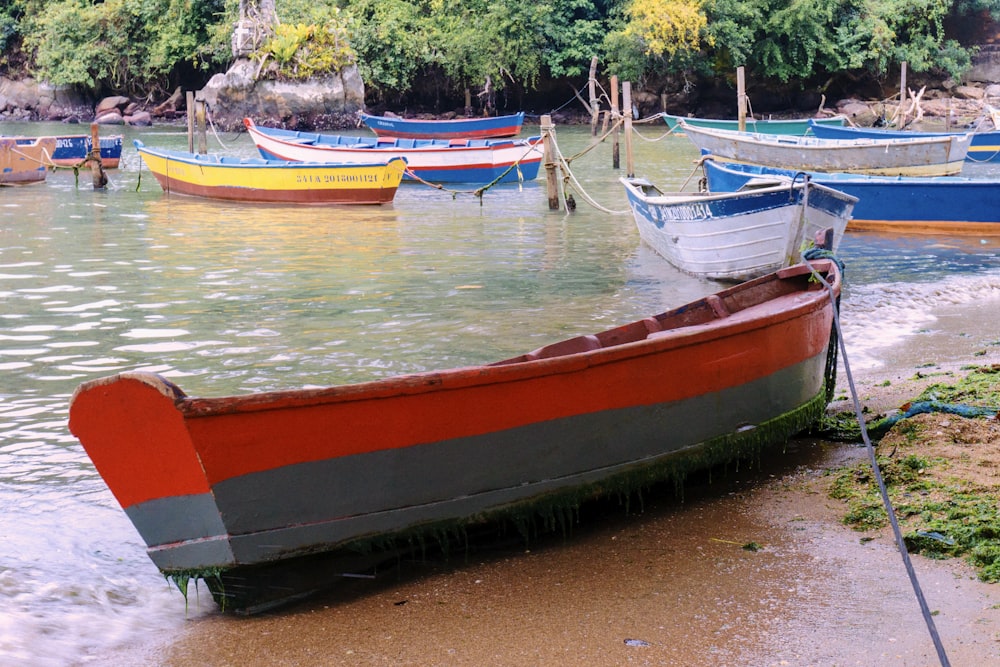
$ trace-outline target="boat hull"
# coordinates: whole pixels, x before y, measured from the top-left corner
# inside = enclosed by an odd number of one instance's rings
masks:
[[[446,120],[419,120],[360,114],[362,122],[377,136],[384,137],[422,139],[450,139],[454,138],[477,139],[511,137],[519,134],[523,124],[524,112],[510,115],[489,117]]]
[[[971,141],[971,134],[931,137],[830,139],[815,137],[787,137],[693,127],[682,123],[687,136],[701,151],[730,161],[806,171],[837,172],[895,176],[937,176],[958,174],[962,169]]]
[[[51,164],[51,156],[55,149],[56,143],[54,138],[50,137],[34,138],[25,143],[21,143],[15,138],[0,138],[0,185],[22,185],[41,182],[46,179],[48,168]]]
[[[248,118],[244,122],[261,155],[266,158],[293,161],[312,161],[354,163],[369,162],[395,156],[403,157],[407,160],[406,180],[421,180],[433,183],[474,183],[478,184],[518,182],[537,178],[543,154],[541,138],[534,137],[517,140],[472,140],[450,141],[416,140],[384,140],[300,132],[258,127]]]
[[[53,163],[60,166],[76,166],[85,160],[92,151],[92,140],[89,135],[81,134],[79,135],[63,135],[55,137],[57,141],[56,148],[52,158]],[[104,168],[119,168],[120,161],[123,145],[123,138],[121,134],[99,138],[100,161]]]
[[[825,126],[813,126],[812,131],[818,138],[845,139],[861,137],[872,138],[902,138],[948,136],[954,136],[964,134],[957,132],[922,132],[906,130],[897,130],[882,128],[866,128],[850,126],[833,127]],[[1000,162],[1000,131],[972,132],[970,147],[964,159],[969,162]]]
[[[810,120],[822,125],[843,126],[847,120],[845,116],[835,116],[830,118],[816,119],[783,119],[761,120],[749,118],[745,120],[745,131],[756,133],[793,136],[804,136],[810,133]],[[692,126],[735,131],[739,131],[739,121],[675,116],[677,115],[662,114],[664,120],[671,131],[683,132],[679,124],[683,122]]]
[[[69,426],[146,542],[151,559],[165,575],[211,577],[348,549],[358,550],[495,519],[523,517],[541,508],[572,507],[592,497],[640,489],[658,479],[681,479],[689,471],[760,451],[813,424],[826,406],[833,307],[841,285],[835,262],[817,261],[834,287],[825,290],[802,265],[723,291],[673,311],[594,335],[563,341],[496,364],[399,377],[355,385],[211,399],[191,398],[165,379],[147,373],[128,373],[84,383],[72,396]],[[234,608],[255,604],[231,592],[219,594]]]
[[[385,204],[393,200],[405,169],[405,161],[397,157],[381,163],[351,164],[296,163],[272,160],[231,158],[149,149],[137,141],[136,146],[144,163],[158,181],[164,192],[215,199],[260,203],[312,204]]]
[[[809,175],[812,180],[858,198],[848,230],[899,231],[910,233],[969,233],[991,235],[1000,234],[1000,181],[949,176],[925,178],[884,177],[844,174],[825,174],[816,172]],[[703,161],[710,191],[736,191],[755,181],[792,178],[797,172],[767,167],[712,160]]]
[[[802,250],[825,230],[832,230],[832,251],[838,248],[856,200],[840,192],[800,180],[793,185],[782,185],[739,193],[662,193],[646,180],[623,178],[623,183],[641,239],[676,267],[690,274],[718,280],[746,280],[801,261]]]

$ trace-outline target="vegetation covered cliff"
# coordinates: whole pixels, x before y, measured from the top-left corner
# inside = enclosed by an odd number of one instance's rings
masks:
[[[94,96],[121,95],[157,100],[179,87],[197,89],[234,62],[242,36],[256,28],[246,17],[262,17],[247,57],[257,65],[257,77],[281,80],[309,79],[355,63],[364,82],[366,103],[373,108],[451,110],[470,104],[476,108],[545,109],[571,98],[586,80],[592,56],[599,59],[603,79],[613,74],[650,93],[690,108],[707,103],[720,89],[730,100],[734,68],[745,66],[749,82],[780,94],[775,105],[810,108],[820,93],[832,97],[860,91],[876,95],[897,83],[899,64],[907,61],[910,75],[957,79],[970,69],[977,46],[991,37],[984,30],[1000,12],[1000,0],[537,0],[207,0],[10,0],[0,5],[0,75],[10,79],[32,77],[58,87],[72,87]],[[758,98],[758,111],[769,103]]]

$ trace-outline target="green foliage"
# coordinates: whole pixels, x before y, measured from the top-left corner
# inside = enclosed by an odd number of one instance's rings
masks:
[[[970,67],[971,51],[945,36],[945,21],[968,19],[987,11],[1000,19],[1000,0],[544,0],[529,3],[522,0],[276,0],[281,26],[265,52],[280,66],[280,77],[308,77],[356,61],[369,90],[378,96],[443,85],[455,91],[483,86],[489,77],[495,90],[513,84],[529,89],[543,77],[585,77],[592,57],[599,56],[603,71],[638,83],[651,74],[713,74],[729,76],[735,66],[746,66],[754,78],[786,81],[826,79],[837,72],[861,72],[877,78],[888,77],[905,60],[912,71],[959,75]],[[231,60],[230,40],[238,12],[238,0],[9,0],[0,4],[0,63],[25,62],[35,76],[59,85],[77,85],[105,92],[143,92],[170,87],[180,72],[222,70]],[[23,48],[14,58],[7,50]]]
[[[211,42],[207,28],[222,12],[222,0],[145,0],[141,2],[114,0],[94,4],[71,0],[44,3],[44,11],[26,13],[19,26],[26,48],[33,57],[33,70],[36,76],[57,85],[77,85],[99,90],[137,92],[165,86],[171,74],[179,64],[187,60],[195,62],[204,51],[202,45]]]
[[[548,12],[543,15],[541,29],[544,46],[542,52],[542,63],[552,77],[575,77],[588,72],[591,58],[599,53],[594,47],[600,45],[607,31],[608,22],[602,9],[592,0],[565,0],[551,4]]]
[[[390,91],[405,91],[412,87],[424,63],[434,61],[436,49],[432,48],[426,24],[426,14],[420,10],[416,4],[405,0],[359,0],[350,3],[346,9],[352,43],[358,55],[358,64],[362,77],[370,88],[383,94]]]
[[[698,0],[629,0],[623,4],[617,21],[604,39],[603,48],[609,61],[626,72],[623,76],[633,80],[641,80],[646,72],[664,73],[691,70],[701,59],[702,48],[711,47],[716,37],[708,30],[708,19],[703,7],[712,4]]]
[[[286,21],[275,26],[273,34],[253,57],[263,62],[271,57],[277,65],[277,76],[284,79],[304,79],[332,72],[338,72],[355,61],[356,55],[348,40],[348,20],[337,7],[315,6],[301,6],[292,14],[300,19],[316,21],[316,23],[293,23]]]

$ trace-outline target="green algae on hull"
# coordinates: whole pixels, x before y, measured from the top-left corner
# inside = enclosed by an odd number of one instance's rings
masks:
[[[666,455],[654,462],[636,463],[626,470],[599,482],[568,490],[545,494],[497,510],[466,518],[429,523],[393,533],[373,535],[337,546],[334,550],[261,565],[201,571],[191,570],[163,573],[187,597],[189,580],[202,578],[222,611],[251,614],[266,610],[300,597],[267,599],[268,594],[279,595],[289,577],[297,584],[304,579],[311,580],[310,592],[328,587],[347,572],[364,571],[394,560],[405,554],[422,554],[432,547],[446,555],[456,546],[469,550],[469,530],[513,526],[525,544],[537,535],[559,531],[567,535],[579,519],[582,504],[602,498],[621,498],[627,512],[633,496],[641,501],[643,492],[658,483],[672,483],[676,493],[681,496],[685,479],[692,473],[746,461],[758,466],[765,450],[785,444],[790,437],[807,430],[819,421],[826,408],[828,393],[825,387],[815,397],[800,407],[762,423],[748,426],[681,451]]]

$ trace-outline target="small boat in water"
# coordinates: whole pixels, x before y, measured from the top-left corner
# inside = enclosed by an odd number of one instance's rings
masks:
[[[839,115],[831,117],[818,119],[809,118],[793,119],[762,119],[746,118],[745,123],[745,131],[754,133],[796,136],[803,136],[810,133],[811,121],[826,126],[842,126],[846,124],[847,118]],[[691,126],[716,129],[739,131],[739,120],[712,119],[706,118],[676,116],[678,115],[660,114],[671,131],[682,132],[681,122]]]
[[[92,150],[92,136],[85,134],[75,134],[71,135],[56,135],[56,148],[51,157],[53,164],[60,166],[76,166],[82,163],[90,154]],[[123,144],[123,135],[112,135],[99,138],[100,161],[104,168],[119,168]]]
[[[810,136],[796,137],[701,128],[682,123],[686,136],[703,152],[731,161],[797,170],[854,173],[894,176],[939,176],[960,174],[971,143],[971,134],[929,137],[829,139]]]
[[[326,204],[384,204],[393,201],[405,168],[405,159],[374,156],[367,164],[337,164],[272,160],[197,154],[179,151],[149,148],[136,139],[135,145],[144,163],[160,184],[164,192],[225,200],[262,203]]]
[[[956,176],[926,177],[897,177],[813,172],[808,174],[811,181],[842,191],[858,199],[848,230],[892,231],[899,233],[927,233],[1000,235],[1000,180],[971,178]],[[791,170],[729,162],[710,158],[702,161],[709,190],[719,192],[733,191],[790,181],[802,177],[802,173]]]
[[[817,124],[812,126],[811,131],[816,137],[834,139],[869,138],[877,139],[953,136],[967,134],[962,132],[929,132],[883,128],[867,128],[852,126],[835,127]],[[985,131],[971,131],[971,142],[965,159],[970,162],[1000,162],[1000,131],[995,130]]]
[[[385,552],[453,531],[567,511],[592,498],[633,493],[659,480],[682,481],[687,472],[761,453],[813,424],[823,415],[835,382],[834,311],[841,287],[840,269],[832,259],[819,259],[758,278],[661,313],[594,334],[576,336],[496,363],[392,377],[363,383],[211,398],[190,397],[168,379],[147,372],[129,372],[82,383],[70,400],[69,427],[144,540],[155,566],[186,590],[189,579],[202,579],[225,611],[259,611],[327,586],[345,573],[386,559]]]
[[[853,197],[813,182],[805,177],[765,187],[735,192],[688,192],[664,193],[644,178],[621,178],[641,239],[676,267],[690,274],[718,280],[743,281],[800,262],[803,250],[813,244],[815,239],[828,230],[832,233],[828,250],[836,251],[857,200]]]
[[[243,122],[262,157],[280,160],[361,163],[402,156],[407,162],[406,180],[418,179],[432,183],[474,183],[479,184],[516,182],[536,179],[543,155],[541,137],[517,139],[455,139],[449,140],[376,138],[301,132],[256,126],[248,117]]]
[[[406,119],[395,116],[383,116],[371,115],[361,112],[361,121],[378,136],[385,137],[419,139],[450,139],[454,138],[475,139],[510,137],[518,135],[523,127],[524,112],[510,115],[444,120],[430,120]]]
[[[42,137],[29,139],[23,143],[16,138],[10,138],[0,137],[0,186],[9,185],[22,185],[45,181],[51,161],[51,156],[55,150],[56,142],[53,137]]]

